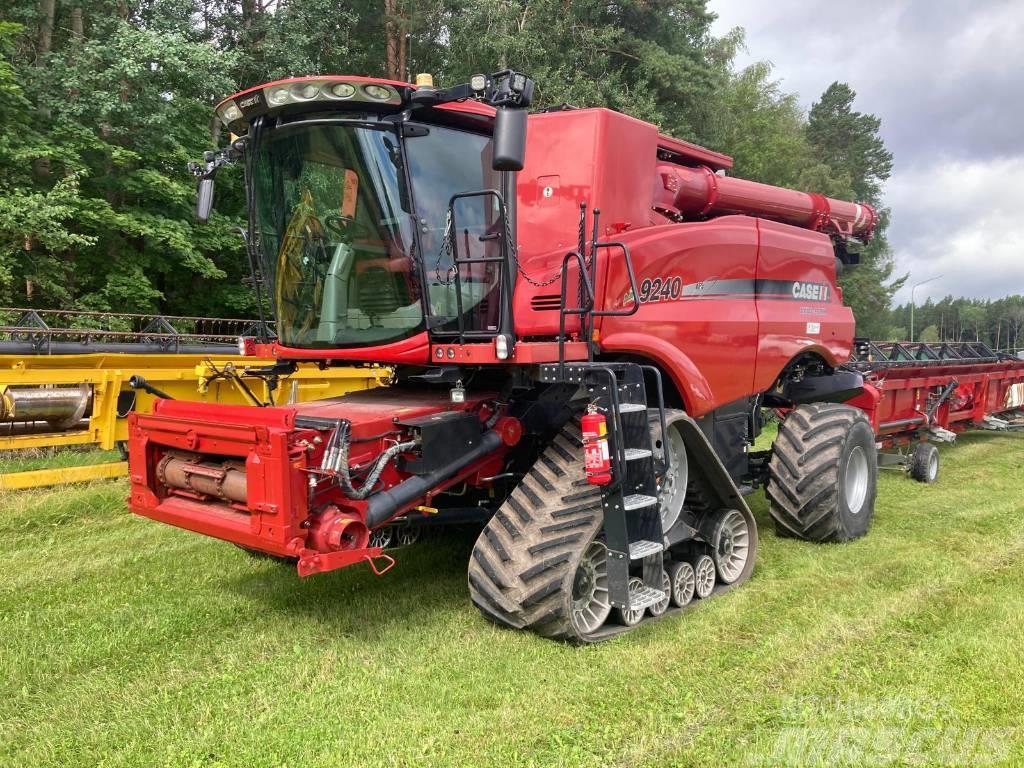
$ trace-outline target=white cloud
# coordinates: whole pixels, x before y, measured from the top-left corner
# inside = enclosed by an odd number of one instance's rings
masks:
[[[710,8],[720,15],[715,28],[720,35],[736,25],[746,28],[748,51],[739,63],[770,60],[785,89],[797,92],[808,107],[834,79],[847,82],[859,93],[855,107],[881,117],[883,137],[895,156],[893,175],[887,186],[886,201],[894,214],[890,234],[899,272],[911,272],[911,283],[940,273],[946,276],[917,290],[916,296],[964,295],[990,298],[1024,291],[1024,45],[1024,3],[1016,0],[865,0],[855,3],[812,4],[804,0],[711,0]],[[896,296],[897,302],[909,299],[909,287]]]
[[[911,274],[908,284],[896,297],[897,302],[909,299],[909,285],[936,275],[943,277],[917,289],[915,296],[919,299],[929,296],[940,297],[948,294],[995,298],[1014,293],[1024,293],[1024,157],[983,161],[956,161],[942,162],[895,175],[888,185],[887,199],[893,210],[892,237],[898,269]]]

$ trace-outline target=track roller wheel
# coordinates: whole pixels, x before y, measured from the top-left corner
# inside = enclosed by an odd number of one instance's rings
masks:
[[[715,515],[712,537],[710,543],[712,547],[712,556],[716,566],[719,579],[723,584],[732,584],[743,576],[748,575],[753,566],[753,551],[752,532],[755,528],[754,521],[741,511],[735,510],[722,510]]]
[[[909,471],[911,477],[918,482],[929,484],[933,483],[938,479],[939,465],[939,454],[937,448],[930,443],[922,442],[917,445],[910,462]]]
[[[703,599],[709,597],[714,589],[716,577],[716,568],[713,559],[707,555],[702,555],[694,562],[693,567],[695,582],[694,590],[697,597]]]
[[[471,600],[488,619],[500,625],[533,631],[540,635],[577,642],[593,641],[611,613],[608,591],[607,552],[599,537],[603,520],[600,507],[600,489],[585,480],[581,434],[577,423],[564,427],[480,533],[467,570]]]
[[[393,530],[391,526],[384,526],[371,531],[368,546],[371,547],[379,547],[383,549],[389,548],[392,544],[393,538]]]
[[[658,617],[664,614],[670,605],[671,591],[671,582],[667,571],[662,571],[662,583],[661,588],[665,595],[664,599],[648,607],[647,609],[652,617]]]
[[[632,627],[638,624],[644,617],[646,610],[645,608],[633,609],[626,610],[621,608],[616,608],[616,615],[619,622],[623,625],[628,627]],[[632,596],[644,590],[644,584],[642,579],[638,577],[631,577],[628,583],[628,589],[632,603]]]
[[[693,598],[695,590],[695,575],[693,566],[689,562],[684,561],[670,564],[668,571],[671,588],[671,603],[677,607],[684,607],[690,603]]]
[[[419,539],[421,534],[421,530],[420,526],[413,525],[408,523],[404,525],[398,526],[395,532],[395,546],[409,546],[416,543]]]
[[[769,512],[780,535],[818,542],[835,542],[852,540],[865,534],[870,526],[877,488],[877,451],[872,428],[862,410],[839,404],[800,405],[790,412],[780,426],[769,464],[769,479],[766,488],[770,503]]]

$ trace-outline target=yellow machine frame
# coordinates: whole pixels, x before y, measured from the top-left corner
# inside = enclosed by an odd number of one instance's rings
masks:
[[[91,414],[84,428],[47,432],[27,431],[18,423],[0,425],[0,450],[79,445],[92,445],[108,451],[127,438],[127,412],[118,412],[119,395],[130,391],[135,397],[132,410],[149,413],[156,397],[148,392],[129,388],[128,381],[134,375],[142,375],[148,384],[175,399],[216,403],[254,405],[252,399],[235,378],[218,377],[218,371],[271,365],[275,361],[236,356],[219,356],[180,354],[80,354],[76,355],[0,356],[0,395],[10,387],[35,387],[88,385],[92,392]],[[277,388],[272,394],[263,379],[248,377],[245,382],[256,397],[279,404],[309,401],[339,396],[348,392],[389,384],[392,370],[384,367],[332,367],[321,370],[316,364],[299,364],[294,373],[280,377]],[[0,475],[0,489],[22,488],[127,475],[127,461],[72,468],[49,469]]]

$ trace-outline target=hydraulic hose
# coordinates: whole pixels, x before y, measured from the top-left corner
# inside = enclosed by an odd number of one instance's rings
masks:
[[[346,419],[340,419],[335,422],[333,433],[326,444],[320,470],[334,474],[344,493],[350,498],[358,500],[367,498],[372,492],[381,474],[389,462],[400,453],[413,449],[416,445],[415,441],[400,442],[390,446],[380,454],[359,489],[355,488],[352,482],[349,464],[350,435],[351,423]]]

